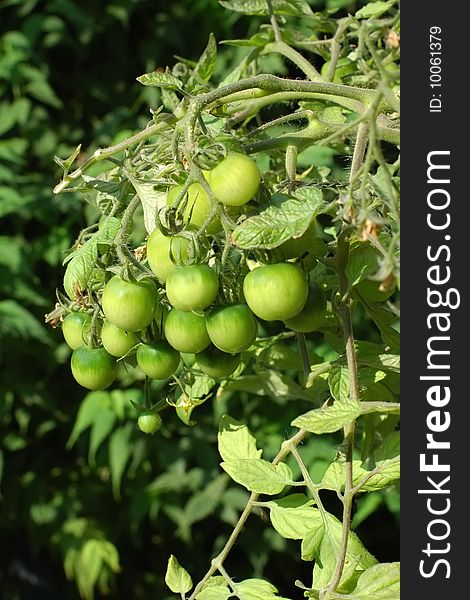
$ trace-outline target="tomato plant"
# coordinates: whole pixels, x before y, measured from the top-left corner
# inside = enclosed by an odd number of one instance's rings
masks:
[[[101,301],[104,314],[110,323],[123,330],[134,332],[139,331],[150,325],[154,318],[158,309],[158,300],[155,285],[149,280],[130,282],[124,280],[115,275],[106,285],[104,289]]]
[[[308,292],[308,285],[305,275],[297,266],[290,263],[279,263],[271,265],[259,266],[251,271],[245,278],[243,284],[243,291],[247,304],[254,314],[262,319],[270,321],[277,320],[285,320],[295,316],[300,312],[306,303]]]
[[[72,373],[76,381],[82,386],[91,390],[103,390],[110,386],[113,382],[116,376],[116,364],[114,358],[103,348],[92,348],[85,346],[81,346],[73,351],[71,359],[71,367]]]
[[[63,162],[65,174],[54,190],[72,189],[89,194],[101,216],[98,227],[85,230],[66,267],[62,311],[79,309],[93,315],[89,339],[110,349],[118,334],[105,323],[131,333],[137,366],[118,376],[123,389],[134,383],[143,396],[133,404],[141,431],[155,432],[166,418],[171,432],[180,424],[195,428],[180,436],[191,453],[217,419],[221,467],[232,481],[251,493],[246,505],[225,512],[235,529],[197,585],[173,556],[169,559],[166,581],[173,593],[194,600],[211,591],[215,597],[279,597],[273,585],[262,579],[232,579],[223,565],[249,514],[260,503],[281,538],[301,540],[301,558],[313,565],[313,585],[301,584],[311,598],[361,597],[361,577],[384,580],[384,598],[395,595],[397,564],[377,561],[350,530],[369,514],[361,494],[376,491],[382,503],[399,478],[398,437],[399,306],[396,302],[399,290],[399,92],[396,74],[385,67],[399,60],[398,48],[385,41],[400,35],[395,3],[372,2],[336,21],[333,9],[315,15],[307,2],[222,2],[234,12],[255,13],[267,21],[247,40],[225,40],[247,51],[221,81],[216,74],[217,43],[212,35],[199,61],[182,59],[172,68],[153,70],[137,78],[144,86],[159,88],[162,104],[146,127],[111,147],[98,150],[72,170],[79,151]],[[206,518],[206,506],[227,481],[223,476],[190,505],[167,511],[184,540],[190,539],[190,515]],[[319,466],[310,463],[324,440],[331,452]],[[272,459],[262,458],[253,429],[266,444]],[[71,366],[76,378],[76,352],[105,353],[105,349],[76,348]],[[340,498],[342,512],[331,501],[331,491]],[[295,17],[304,25],[297,30],[290,18]],[[145,489],[160,490],[158,483]]]

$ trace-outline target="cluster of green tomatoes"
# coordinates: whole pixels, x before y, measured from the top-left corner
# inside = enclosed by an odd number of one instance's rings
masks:
[[[147,262],[154,276],[140,279],[112,276],[98,294],[99,314],[92,316],[88,311],[71,311],[63,318],[62,329],[65,340],[72,350],[71,369],[75,380],[82,386],[91,390],[107,389],[116,378],[118,362],[124,358],[135,357],[136,364],[147,377],[156,380],[167,380],[176,374],[182,360],[193,354],[194,367],[215,380],[226,379],[236,371],[241,361],[241,353],[251,347],[258,334],[258,318],[267,321],[281,321],[294,332],[312,332],[322,324],[326,310],[326,298],[321,289],[308,283],[307,276],[298,265],[287,260],[271,264],[258,264],[251,271],[247,268],[240,276],[238,297],[228,303],[222,289],[216,261],[184,264],[190,241],[183,237],[165,235],[156,227],[147,239]],[[260,184],[260,173],[253,160],[242,154],[230,153],[206,176],[217,200],[229,208],[246,204],[256,193]],[[186,218],[191,226],[201,225],[209,214],[210,200],[198,183],[193,183],[188,190],[184,211],[188,211]],[[138,418],[141,430],[152,433],[160,427],[161,419],[157,412],[145,412]],[[285,255],[303,252],[297,239],[286,242]],[[168,203],[179,193],[178,186],[173,186],[168,192]],[[211,222],[207,229],[208,234],[220,229],[220,223]],[[289,247],[291,241],[298,245],[296,249]],[[91,327],[98,335],[90,335]]]

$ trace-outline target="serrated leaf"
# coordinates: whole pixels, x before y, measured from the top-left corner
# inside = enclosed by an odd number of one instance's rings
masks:
[[[152,71],[154,72],[147,73],[137,77],[137,81],[144,85],[149,86],[154,86],[168,89],[173,90],[177,90],[181,91],[183,85],[181,81],[176,77],[169,72],[163,73]]]
[[[168,562],[165,578],[165,582],[172,592],[181,594],[185,594],[191,590],[193,586],[192,579],[186,570],[180,566],[176,558],[172,555],[171,555]]]
[[[376,273],[378,269],[378,259],[379,253],[369,242],[359,242],[352,245],[350,251],[347,265],[345,270],[349,282],[351,286],[357,285],[361,281]]]
[[[372,17],[376,17],[380,16],[386,12],[395,4],[395,0],[391,0],[387,2],[380,0],[375,2],[370,3],[364,6],[355,13],[355,17],[359,19],[366,19]]]
[[[68,262],[64,278],[64,288],[68,296],[72,299],[76,299],[76,286],[81,290],[85,290],[94,268],[98,257],[98,247],[102,245],[110,245],[114,239],[120,227],[120,219],[113,217],[107,217],[101,225],[99,230],[77,250],[72,253],[65,261]]]
[[[373,475],[361,486],[360,491],[365,492],[377,491],[384,488],[392,482],[400,478],[400,455],[386,461],[379,461],[375,466]],[[335,461],[330,465],[325,473],[321,482],[321,488],[338,491],[344,491],[345,481],[344,465]],[[372,472],[362,467],[362,461],[358,460],[353,460],[353,486],[355,486],[367,476]]]
[[[227,479],[225,475],[221,475],[212,481],[201,491],[192,495],[184,508],[184,512],[186,516],[186,525],[189,526],[204,519],[214,512],[220,501],[227,484]]]
[[[221,463],[222,467],[234,481],[242,485],[252,492],[274,495],[279,493],[283,490],[285,486],[292,482],[292,473],[289,467],[285,463],[281,463],[274,465],[262,459],[238,459]]]
[[[191,80],[207,82],[209,81],[214,71],[217,55],[217,44],[214,35],[211,33],[209,37],[208,43],[193,71],[191,78]]]
[[[332,405],[312,410],[296,418],[291,424],[296,427],[303,429],[315,434],[331,433],[337,431],[347,424],[356,419],[361,413],[361,405],[353,402],[340,403],[336,402]]]
[[[310,225],[314,217],[324,211],[325,207],[320,190],[311,188],[310,194],[303,200],[292,198],[283,202],[280,207],[272,206],[263,211],[258,215],[248,218],[232,232],[233,243],[240,248],[245,249],[262,248],[271,250],[291,238],[297,238],[304,234]]]
[[[227,9],[244,14],[251,15],[269,15],[268,3],[267,0],[219,0],[219,3]],[[299,16],[309,16],[313,14],[309,4],[304,0],[272,0],[273,13],[280,15]]]
[[[333,364],[331,367],[328,378],[328,382],[331,394],[336,401],[340,403],[342,402],[346,403],[351,402],[350,397],[350,387],[349,372],[347,368],[339,365]]]
[[[124,427],[120,427],[114,431],[110,438],[109,445],[109,463],[111,474],[113,496],[116,500],[120,500],[120,485],[126,464],[128,463],[133,451],[133,446],[130,442],[130,438],[132,433],[132,425],[128,424]]]
[[[301,556],[302,560],[307,561],[311,561],[315,559],[319,554],[320,548],[325,531],[325,528],[323,522],[320,522],[318,526],[306,532],[306,533],[303,537],[301,547]]]
[[[312,507],[309,503],[296,507],[286,507],[281,505],[277,500],[269,503],[271,521],[273,526],[280,535],[287,539],[303,539],[307,532],[316,529],[322,525],[322,518],[319,509]]]
[[[102,408],[109,406],[109,393],[105,391],[94,391],[96,392],[91,392],[86,395],[79,408],[72,432],[67,442],[66,447],[68,449],[72,448],[80,435],[92,425],[96,416]]]
[[[33,314],[16,301],[12,300],[0,300],[0,337],[6,342],[7,336],[24,340],[34,340],[41,343],[49,345],[52,343],[47,331],[43,325],[39,322]]]
[[[218,439],[218,446],[219,452],[223,460],[227,462],[240,459],[257,459],[261,457],[263,451],[256,448],[256,441],[250,432],[247,426],[237,421],[228,415],[224,415],[221,419],[219,426]]]
[[[400,562],[383,563],[372,566],[359,576],[355,590],[350,595],[356,600],[395,600],[400,597]]]
[[[234,586],[237,597],[241,600],[289,600],[286,598],[282,598],[277,595],[277,588],[268,582],[260,579],[249,579],[242,581]]]
[[[166,196],[165,192],[156,190],[154,184],[145,182],[140,182],[133,177],[129,175],[129,179],[133,186],[141,202],[144,216],[144,225],[147,232],[149,234],[156,228],[156,213],[162,208],[166,206]]]
[[[231,596],[231,592],[227,586],[215,586],[204,589],[196,595],[196,600],[227,600]]]
[[[112,431],[116,422],[117,418],[116,414],[112,407],[109,404],[103,407],[96,415],[91,426],[88,460],[91,465],[94,465],[97,450]]]

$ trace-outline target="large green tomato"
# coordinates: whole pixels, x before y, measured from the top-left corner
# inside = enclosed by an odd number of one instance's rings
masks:
[[[260,318],[269,321],[289,319],[298,314],[304,307],[308,294],[308,286],[306,278],[300,268],[291,263],[279,263],[270,265],[261,266],[254,269],[244,278],[243,291],[247,304],[254,314]]]
[[[180,354],[174,349],[164,342],[152,344],[143,344],[138,347],[136,355],[137,359],[137,363],[141,370],[150,378],[162,380],[169,378],[177,370],[180,360]]]
[[[229,153],[216,167],[209,172],[208,176],[208,180],[212,190],[217,199],[225,205],[232,206],[240,206],[245,204],[250,201],[257,192],[260,184],[261,178],[259,170],[255,162],[249,157],[240,153]]]
[[[183,215],[184,222],[189,223],[197,227],[201,227],[206,220],[211,210],[211,202],[209,197],[200,184],[196,182],[190,185],[187,191],[186,204]],[[167,197],[167,205],[173,205],[177,197],[182,190],[182,186],[174,186],[170,188]],[[216,216],[209,224],[206,230],[209,234],[218,233],[221,229],[221,222]]]
[[[101,331],[101,339],[103,346],[110,355],[117,357],[122,357],[128,353],[132,348],[138,344],[138,340],[136,336],[133,332],[120,329],[107,320],[105,318]]]
[[[303,333],[315,331],[323,324],[326,313],[326,308],[327,304],[325,295],[321,289],[316,285],[311,283],[309,287],[309,292],[307,300],[304,307],[300,313],[293,317],[284,321],[287,327],[296,332],[303,332]]]
[[[245,305],[241,304],[222,306],[214,310],[206,317],[206,321],[207,331],[212,342],[219,350],[229,353],[236,353],[244,351],[253,343],[256,338],[258,326],[257,322],[249,308]]]
[[[91,320],[91,315],[83,312],[73,311],[67,314],[62,323],[62,332],[65,340],[69,347],[73,350],[81,346],[86,344],[86,336],[90,330]]]
[[[168,275],[175,269],[176,265],[172,258],[177,261],[185,261],[188,257],[188,250],[190,242],[188,239],[176,236],[164,236],[156,227],[150,235],[147,242],[147,255],[149,266],[152,271],[162,282],[166,282]]]
[[[297,258],[310,251],[312,247],[316,234],[316,222],[314,221],[309,226],[307,230],[299,238],[291,238],[280,245],[277,249],[281,251],[283,259]]]
[[[227,377],[233,373],[240,364],[241,358],[240,354],[230,354],[223,352],[212,346],[201,352],[196,354],[196,361],[203,372],[214,379],[219,379]]]
[[[171,346],[180,352],[187,353],[195,353],[200,352],[210,345],[210,339],[206,329],[205,318],[195,313],[181,311],[174,309],[169,312],[164,324],[164,331],[166,339]]]
[[[152,281],[148,279],[136,282],[127,282],[115,275],[106,285],[103,292],[102,301],[102,306],[106,319],[117,327],[126,331],[136,332],[146,328],[153,320],[157,311],[159,303],[156,289]]]
[[[91,390],[103,390],[110,386],[114,381],[116,374],[116,363],[114,358],[103,348],[91,348],[84,346],[80,346],[72,352],[71,363],[71,367],[72,373],[76,381],[82,386]]]
[[[215,299],[218,293],[218,278],[214,270],[207,265],[203,264],[191,265],[177,268],[169,274],[166,283],[166,292],[168,300],[172,306],[178,310],[185,311],[195,311],[207,308]]]

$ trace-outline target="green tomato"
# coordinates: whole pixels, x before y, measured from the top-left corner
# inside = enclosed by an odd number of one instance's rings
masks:
[[[176,265],[174,261],[179,262],[188,259],[188,250],[190,243],[188,239],[176,236],[164,236],[156,227],[150,235],[147,242],[147,257],[150,268],[159,280],[166,282],[168,275],[175,269]]]
[[[229,153],[216,167],[209,172],[208,179],[211,189],[218,200],[225,205],[232,206],[240,206],[245,204],[250,201],[257,192],[260,184],[261,178],[259,170],[255,162],[249,157],[240,153]]]
[[[104,390],[112,384],[116,375],[116,363],[114,358],[103,348],[90,348],[85,346],[81,346],[73,351],[71,359],[71,368],[73,376],[80,385],[91,390]]]
[[[284,259],[296,258],[301,256],[312,249],[313,244],[316,234],[316,223],[314,220],[299,238],[292,238],[286,241],[279,246],[276,250],[280,250]]]
[[[323,324],[326,313],[327,302],[324,292],[316,284],[310,283],[308,297],[304,307],[300,313],[293,317],[284,321],[287,327],[296,332],[311,332],[316,330]]]
[[[101,339],[103,346],[110,355],[117,357],[121,357],[127,354],[132,348],[138,344],[138,340],[136,336],[133,332],[123,330],[117,327],[107,320],[105,318],[101,331]]]
[[[218,293],[218,278],[214,270],[204,264],[192,265],[177,268],[169,274],[166,283],[166,292],[168,300],[172,306],[178,310],[185,311],[195,311],[207,308],[215,299]]]
[[[153,379],[163,380],[168,378],[175,373],[180,361],[180,356],[177,351],[164,342],[150,344],[143,344],[138,347],[136,355],[137,359],[137,363],[141,370],[149,377]]]
[[[207,331],[212,342],[219,350],[229,353],[236,353],[244,351],[253,343],[256,338],[258,327],[257,322],[249,308],[245,305],[241,304],[222,306],[214,310],[206,317],[206,323]]]
[[[62,323],[62,332],[67,345],[73,350],[86,344],[86,337],[90,330],[91,320],[91,315],[81,312],[73,311],[66,315]]]
[[[269,321],[290,319],[299,313],[304,307],[308,294],[308,286],[306,278],[300,268],[291,263],[279,263],[270,265],[261,266],[254,269],[245,277],[243,285],[243,292],[247,303],[252,312],[260,318]]]
[[[192,225],[198,228],[204,224],[212,208],[210,198],[199,183],[196,182],[190,185],[187,191],[186,204],[183,215],[183,221]],[[173,205],[177,197],[182,190],[182,186],[174,186],[170,188],[167,197],[167,205]],[[209,224],[206,230],[210,234],[218,233],[221,229],[221,222],[216,216]]]
[[[159,430],[162,424],[162,419],[160,415],[151,411],[144,411],[139,415],[138,420],[138,426],[140,430],[144,433],[153,435]]]
[[[139,331],[147,327],[153,320],[158,309],[159,302],[156,289],[152,281],[148,279],[136,282],[128,282],[115,275],[105,286],[102,297],[102,306],[106,319],[114,325],[122,330],[134,332]]]
[[[206,374],[214,379],[221,379],[229,376],[235,371],[241,362],[241,358],[240,354],[227,354],[212,346],[201,352],[196,354],[196,361],[201,370]]]
[[[187,353],[195,353],[200,352],[210,345],[210,339],[207,333],[205,321],[204,317],[192,312],[186,312],[173,309],[169,313],[164,323],[164,331],[166,339],[171,346],[180,352]]]
[[[343,57],[338,59],[334,76],[333,83],[341,83],[343,77],[356,71],[356,67],[355,63],[346,57]],[[325,78],[329,68],[330,62],[328,59],[323,65],[321,69],[321,75]]]

